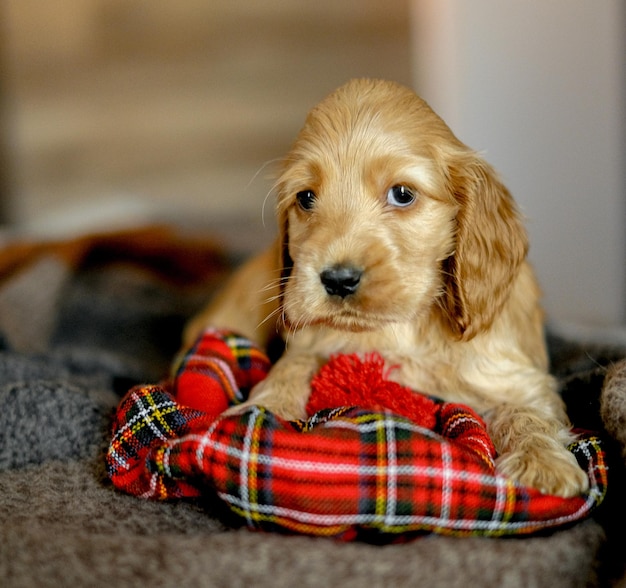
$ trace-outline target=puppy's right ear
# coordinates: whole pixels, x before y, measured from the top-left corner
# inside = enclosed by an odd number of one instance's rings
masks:
[[[291,272],[293,265],[293,261],[289,252],[289,204],[283,175],[278,181],[277,187],[276,213],[278,229],[278,251],[279,257],[278,261],[280,270],[281,282],[281,296],[284,289],[285,282]]]
[[[279,265],[281,276],[281,296],[286,280],[290,274],[293,266],[293,262],[289,252],[289,230],[288,215],[286,211],[282,212],[279,211],[278,216],[278,238],[279,260]]]

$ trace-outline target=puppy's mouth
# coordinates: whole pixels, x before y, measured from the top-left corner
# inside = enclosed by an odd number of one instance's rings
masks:
[[[319,315],[305,314],[293,320],[287,316],[285,321],[288,328],[301,328],[307,326],[323,326],[332,328],[337,330],[353,332],[365,332],[375,330],[383,325],[393,321],[389,319],[348,308],[341,308]]]

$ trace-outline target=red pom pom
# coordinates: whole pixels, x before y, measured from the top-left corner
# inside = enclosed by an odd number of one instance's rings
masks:
[[[320,410],[345,406],[354,406],[373,411],[382,411],[386,409],[396,414],[403,416],[424,427],[434,429],[437,422],[438,404],[430,398],[388,379],[389,369],[386,369],[384,360],[379,354],[373,353],[362,359],[356,354],[348,355],[339,355],[332,357],[328,363],[322,367],[311,383],[311,393],[306,411],[309,416]]]

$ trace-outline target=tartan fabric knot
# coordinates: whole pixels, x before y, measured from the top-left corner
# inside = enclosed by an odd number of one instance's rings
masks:
[[[129,391],[117,408],[107,460],[108,475],[117,489],[145,498],[158,499],[194,498],[209,492],[216,495],[251,529],[384,541],[403,539],[425,531],[460,536],[471,535],[496,536],[526,534],[567,524],[585,517],[602,502],[606,492],[607,470],[599,438],[589,435],[582,437],[570,447],[583,469],[589,474],[590,488],[585,494],[570,498],[553,497],[519,485],[494,471],[495,452],[483,421],[468,407],[423,396],[418,405],[423,415],[415,420],[380,407],[344,406],[316,409],[307,421],[286,422],[260,407],[252,407],[239,415],[221,416],[225,407],[243,401],[250,389],[269,371],[269,361],[251,342],[231,332],[208,330],[181,360],[171,383],[136,387]],[[347,363],[359,362],[357,373],[375,371],[376,358],[338,357],[344,376]],[[332,378],[332,363],[312,385],[314,398]]]
[[[243,402],[255,384],[264,378],[270,367],[269,359],[248,339],[231,332],[208,329],[196,342],[193,347],[175,361],[174,372],[174,393],[179,403],[193,406],[210,414],[219,414],[229,406]]]

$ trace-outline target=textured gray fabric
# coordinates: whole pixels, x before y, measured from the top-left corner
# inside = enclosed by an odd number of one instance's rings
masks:
[[[615,446],[611,446],[614,468],[607,503],[593,518],[544,536],[509,539],[449,538],[431,535],[406,544],[380,546],[338,543],[334,540],[255,533],[229,526],[222,510],[209,496],[201,503],[153,503],[120,494],[113,489],[105,476],[104,461],[112,411],[130,384],[154,381],[166,373],[184,320],[194,309],[199,299],[140,270],[106,266],[88,269],[66,268],[67,275],[57,280],[45,308],[56,316],[46,318],[45,340],[28,344],[26,335],[33,336],[32,323],[24,333],[6,332],[20,328],[20,321],[5,321],[0,356],[0,585],[7,588],[38,586],[268,586],[444,586],[551,587],[596,586],[622,577],[621,539],[625,517],[621,505],[626,416],[626,365],[616,365],[601,397],[600,392],[607,366],[626,354],[619,348],[583,345],[554,338],[550,341],[555,372],[562,380],[564,397],[578,420],[601,426],[600,404]],[[18,316],[29,316],[29,307],[41,299],[40,267],[34,266],[30,296],[28,268],[19,274],[21,296],[10,298]]]

